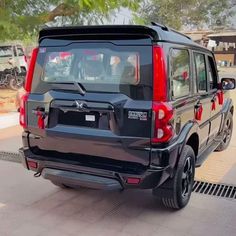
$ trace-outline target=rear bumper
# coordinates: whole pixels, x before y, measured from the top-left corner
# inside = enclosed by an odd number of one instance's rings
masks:
[[[81,186],[97,189],[114,190],[133,188],[148,189],[156,188],[168,178],[170,174],[169,167],[168,165],[163,167],[154,165],[147,167],[140,172],[140,170],[136,172],[135,171],[123,172],[122,170],[118,171],[111,168],[109,169],[95,168],[78,164],[79,163],[70,163],[65,160],[57,160],[53,158],[33,154],[28,148],[22,148],[19,150],[20,154],[22,163],[26,169],[41,173],[44,178],[49,180],[54,181],[62,182],[66,184],[76,186],[76,185]],[[33,168],[28,165],[29,160],[37,163],[37,167]],[[128,183],[129,178],[139,179],[138,183]]]
[[[87,174],[63,170],[54,169],[48,168],[44,168],[42,172],[42,176],[46,179],[54,181],[58,181],[70,186],[78,186],[87,187],[95,189],[111,190],[115,190],[122,189],[122,187],[119,181],[115,179],[104,177]]]

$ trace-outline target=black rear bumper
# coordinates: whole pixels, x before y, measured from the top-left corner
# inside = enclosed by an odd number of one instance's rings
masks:
[[[98,176],[82,173],[68,171],[48,168],[44,168],[42,172],[43,179],[44,178],[53,181],[57,182],[61,182],[66,185],[71,186],[86,187],[96,189],[111,190],[115,190],[122,189],[122,187],[119,181],[115,179],[104,177]]]
[[[59,182],[74,186],[81,186],[88,187],[96,189],[103,189],[107,190],[135,188],[146,189],[152,189],[158,187],[162,183],[169,177],[170,173],[168,165],[163,167],[154,165],[149,166],[142,170],[135,171],[135,170],[129,172],[120,170],[119,171],[115,168],[106,169],[82,165],[78,163],[69,162],[65,160],[60,160],[53,158],[49,156],[44,156],[36,155],[27,148],[21,148],[19,151],[21,156],[21,160],[24,167],[28,169],[42,174],[43,177],[52,181]],[[137,183],[128,183],[128,178],[135,178],[141,180]],[[37,168],[33,168],[28,165],[29,160],[37,163]]]

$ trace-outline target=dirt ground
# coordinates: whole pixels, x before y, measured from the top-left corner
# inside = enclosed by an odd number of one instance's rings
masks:
[[[16,101],[16,97],[17,91],[15,91],[8,89],[4,89],[0,88],[0,113],[4,113],[9,112],[16,111],[16,107],[15,103]]]

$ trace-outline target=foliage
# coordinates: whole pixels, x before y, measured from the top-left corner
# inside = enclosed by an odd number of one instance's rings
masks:
[[[155,21],[167,25],[176,29],[187,28],[200,28],[204,26],[213,27],[219,25],[226,26],[228,23],[228,19],[235,14],[234,8],[232,7],[236,5],[236,0],[172,0],[145,0],[135,17],[136,22],[142,21],[143,23],[147,23],[151,21]]]
[[[73,0],[0,0],[0,40],[12,40],[16,39],[23,40],[28,40],[36,35],[39,29],[45,24],[50,26],[55,25],[74,24],[78,25],[87,24],[102,23],[104,18],[109,18],[109,14],[114,10],[124,7],[134,10],[137,10],[139,0]]]

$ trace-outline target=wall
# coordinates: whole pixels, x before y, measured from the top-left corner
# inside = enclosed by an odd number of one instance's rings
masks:
[[[215,53],[215,57],[217,62],[220,61],[229,61],[227,62],[231,61],[235,66],[236,61],[235,63],[236,57],[235,59],[235,54],[227,54]]]

